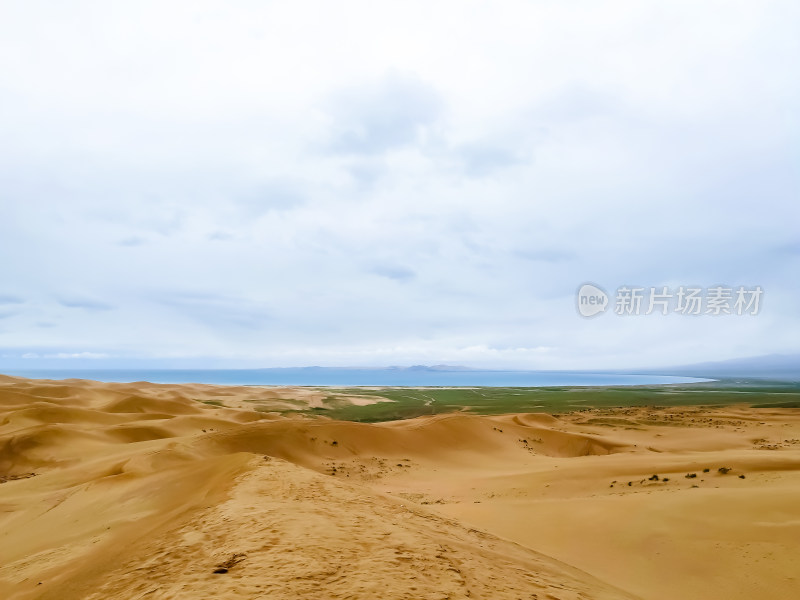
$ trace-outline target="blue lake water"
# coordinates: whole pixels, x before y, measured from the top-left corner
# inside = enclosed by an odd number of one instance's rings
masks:
[[[693,377],[612,373],[599,373],[576,371],[510,371],[488,370],[446,370],[423,368],[335,368],[305,367],[307,368],[178,370],[138,369],[134,370],[105,369],[89,370],[8,370],[3,374],[39,379],[87,379],[108,382],[199,383],[237,385],[349,386],[466,386],[511,387],[655,385],[663,384],[694,383],[711,380]]]

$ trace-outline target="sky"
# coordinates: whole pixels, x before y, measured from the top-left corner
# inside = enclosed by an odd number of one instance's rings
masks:
[[[0,368],[373,366],[435,364],[524,369],[638,368],[800,352],[800,77],[800,5],[790,1],[263,2],[52,2],[0,1]],[[756,315],[615,314],[615,293],[622,287],[762,287]],[[587,319],[577,311],[576,290],[588,281],[609,293],[609,310]]]

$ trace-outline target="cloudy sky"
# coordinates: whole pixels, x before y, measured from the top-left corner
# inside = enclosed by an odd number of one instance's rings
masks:
[[[645,367],[800,351],[800,78],[800,6],[795,2],[530,2],[48,2],[11,0],[0,3],[0,367],[399,365],[418,363],[544,369]],[[762,286],[759,315],[616,315],[613,308],[589,320],[576,311],[576,289],[589,280],[613,294],[621,286]]]

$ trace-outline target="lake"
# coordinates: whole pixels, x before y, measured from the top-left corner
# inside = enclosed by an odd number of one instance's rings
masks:
[[[237,369],[165,369],[25,370],[9,370],[5,374],[38,379],[87,379],[108,382],[199,383],[233,385],[345,386],[463,386],[508,387],[590,386],[622,386],[695,383],[711,380],[700,378],[679,376],[631,374],[604,372],[558,371],[449,370],[420,367],[400,368],[346,368],[304,367],[298,368]]]

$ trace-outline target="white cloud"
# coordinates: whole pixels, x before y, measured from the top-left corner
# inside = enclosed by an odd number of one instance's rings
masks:
[[[0,298],[13,299],[0,316],[0,347],[40,355],[107,354],[114,357],[249,361],[255,365],[453,363],[564,368],[678,363],[798,350],[797,273],[797,123],[791,119],[800,95],[792,64],[800,15],[793,3],[726,4],[609,2],[569,4],[541,2],[475,3],[337,3],[44,3],[6,3],[0,9],[0,250],[4,259]],[[573,291],[586,280],[604,285],[761,284],[765,289],[765,313],[753,319],[581,319],[574,314]]]
[[[92,359],[92,360],[109,358],[109,354],[90,352],[76,352],[74,353],[65,353],[47,354],[42,357],[44,358],[71,359]]]

